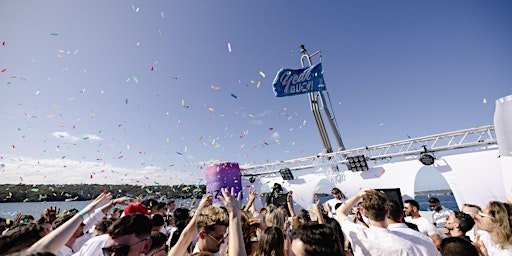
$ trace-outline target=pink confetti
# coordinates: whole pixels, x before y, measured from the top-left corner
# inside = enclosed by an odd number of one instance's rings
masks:
[[[5,68],[0,71],[3,73],[5,73],[7,69]]]

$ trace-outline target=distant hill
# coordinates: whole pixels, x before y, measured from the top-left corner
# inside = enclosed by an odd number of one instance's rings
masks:
[[[15,184],[5,184],[0,186],[0,203],[13,202],[70,201],[77,201],[92,200],[105,191],[110,192],[114,198],[125,196],[134,197],[132,198],[140,197],[144,198],[149,196],[158,199],[179,198],[200,198],[206,192],[206,185],[190,185],[162,186],[158,185],[152,186],[126,185],[73,184],[71,185],[37,185]]]

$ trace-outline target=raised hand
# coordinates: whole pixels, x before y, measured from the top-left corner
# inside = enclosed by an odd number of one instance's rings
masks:
[[[239,215],[240,211],[240,203],[241,193],[238,194],[238,198],[235,198],[234,188],[231,188],[231,192],[229,192],[227,188],[221,188],[221,190],[222,196],[218,196],[218,198],[224,205],[228,211],[230,215],[234,213]]]

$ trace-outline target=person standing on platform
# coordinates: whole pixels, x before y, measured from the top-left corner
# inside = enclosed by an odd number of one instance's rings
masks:
[[[438,198],[433,197],[429,199],[429,205],[432,210],[433,210],[432,217],[433,224],[438,228],[443,228],[446,223],[447,218],[453,213],[453,211],[447,208],[442,206]]]
[[[341,191],[341,190],[335,187],[335,188],[332,189],[331,192],[334,198],[331,199],[325,202],[324,207],[324,209],[328,210],[329,214],[329,217],[333,217],[336,216],[336,205],[345,201],[345,197]]]

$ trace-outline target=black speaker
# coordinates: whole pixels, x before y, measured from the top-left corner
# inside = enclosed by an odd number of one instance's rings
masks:
[[[276,206],[283,206],[286,210],[288,216],[292,216],[291,215],[288,208],[287,201],[287,193],[281,193],[276,196],[268,195],[272,197],[270,200],[270,203]]]
[[[387,189],[375,189],[376,191],[383,192],[389,200],[396,200],[399,204],[402,210],[404,208],[403,201],[401,193],[400,188],[389,188]]]

